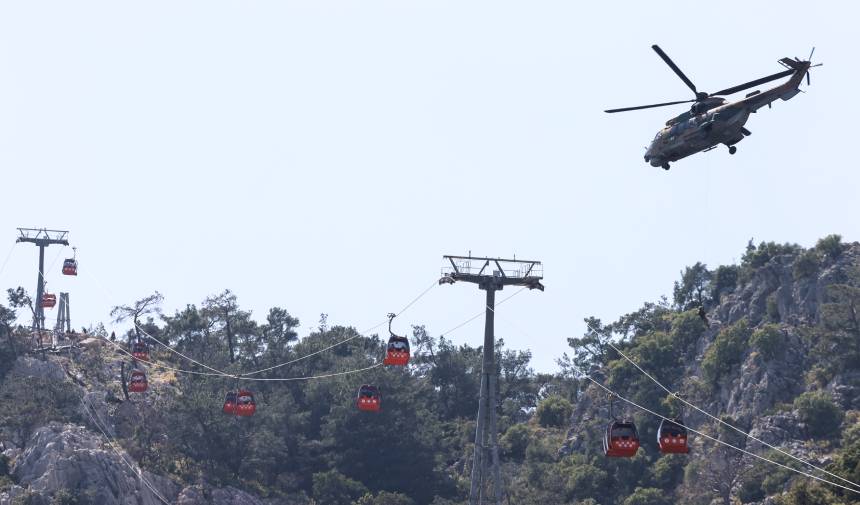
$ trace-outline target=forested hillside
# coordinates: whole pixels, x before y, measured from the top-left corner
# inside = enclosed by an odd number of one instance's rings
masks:
[[[32,301],[25,290],[15,287],[0,310],[0,442],[0,503],[31,504],[205,504],[448,505],[465,503],[469,483],[482,350],[429,334],[422,325],[411,329],[412,358],[408,367],[380,367],[387,335],[360,335],[351,327],[329,326],[323,314],[315,331],[299,336],[299,321],[277,306],[258,320],[228,290],[171,314],[158,311],[161,296],[156,293],[113,309],[115,320],[72,337],[73,347],[37,354],[26,326]],[[669,298],[650,302],[610,323],[590,318],[585,335],[533,335],[533,342],[558,347],[560,372],[539,374],[529,367],[530,352],[498,345],[500,438],[506,504],[632,505],[765,503],[782,505],[860,503],[860,495],[792,472],[793,468],[851,487],[847,483],[758,443],[682,403],[678,397],[767,443],[855,483],[860,480],[860,247],[830,235],[808,250],[792,244],[749,244],[739,264],[710,268],[700,263],[683,269]],[[643,444],[634,458],[605,458],[601,439],[609,418],[607,394],[596,382],[639,405],[671,417],[682,417],[686,425],[735,448],[692,434],[690,455],[660,455],[655,444],[659,419],[617,399],[614,414],[635,419]],[[253,376],[263,380],[241,384],[253,390],[258,410],[251,418],[225,415],[221,410],[226,391],[236,389],[238,380],[218,375],[212,369],[235,374],[285,364]],[[150,360],[161,366],[147,365],[148,391],[126,395],[120,377],[130,369],[129,343],[139,337],[149,344]],[[355,405],[357,388],[363,383],[378,385],[382,395],[381,413],[359,412]],[[674,393],[670,395],[635,366],[634,362]],[[159,340],[193,361],[158,345]],[[111,327],[132,329],[112,336]]]

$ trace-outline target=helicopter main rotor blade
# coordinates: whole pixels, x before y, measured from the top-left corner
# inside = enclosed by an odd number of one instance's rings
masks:
[[[775,74],[729,88],[713,93],[709,96],[722,95],[728,95],[760,85],[778,79],[791,75],[794,71],[792,68]]]
[[[669,57],[658,45],[654,44],[652,48],[663,60],[682,80],[694,93],[698,98],[698,92],[695,85],[692,82]]]
[[[614,109],[606,110],[603,112],[609,113],[613,113],[643,109],[659,107],[679,104],[686,103],[694,102],[697,100],[688,100],[678,101],[656,104],[647,105]]]

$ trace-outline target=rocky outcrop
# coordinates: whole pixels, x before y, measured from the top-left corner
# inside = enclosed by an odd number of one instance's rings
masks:
[[[120,447],[105,446],[105,439],[81,426],[53,423],[36,430],[25,449],[15,460],[12,473],[18,483],[8,492],[0,496],[0,504],[6,505],[17,496],[27,492],[36,494],[46,499],[61,491],[92,498],[93,503],[108,505],[156,505],[173,502],[179,493],[179,486],[168,479],[142,471]]]
[[[59,363],[49,360],[45,361],[27,356],[22,356],[17,359],[12,369],[9,373],[9,378],[14,380],[14,378],[35,378],[56,381],[63,381],[67,378],[65,371]]]

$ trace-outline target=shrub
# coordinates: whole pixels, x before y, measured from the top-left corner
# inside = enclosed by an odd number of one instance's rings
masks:
[[[756,248],[750,240],[745,253],[742,257],[742,265],[745,267],[758,268],[764,265],[774,257],[787,254],[798,254],[801,250],[800,246],[793,244],[779,244],[772,242],[761,242]]]
[[[714,271],[710,287],[711,289],[711,297],[714,302],[719,303],[721,294],[730,293],[736,288],[739,276],[739,267],[736,265],[721,265]]]
[[[844,412],[832,400],[828,394],[820,391],[818,392],[807,392],[800,395],[794,400],[794,406],[799,412],[801,420],[806,424],[810,435],[820,437],[834,434],[841,424],[844,417]]]
[[[313,484],[312,488],[314,497],[318,502],[333,505],[349,505],[357,498],[364,495],[368,492],[367,488],[361,483],[345,476],[335,470],[313,474],[312,478]]]
[[[577,466],[571,471],[565,486],[569,497],[578,498],[585,498],[599,496],[605,493],[605,489],[610,481],[608,474],[603,470],[591,465],[586,464]]]
[[[634,492],[623,501],[623,505],[671,505],[673,502],[667,492],[663,490],[655,488],[645,488],[637,487]]]
[[[767,324],[755,330],[750,339],[750,344],[758,350],[765,359],[772,359],[781,355],[784,350],[784,337],[778,326],[774,324]]]
[[[795,280],[806,279],[814,277],[817,274],[820,267],[820,260],[818,254],[815,250],[808,250],[799,255],[793,266],[793,276]]]
[[[815,246],[815,250],[818,251],[831,261],[837,259],[841,256],[844,246],[841,241],[841,236],[837,234],[831,234],[819,240]]]
[[[727,373],[742,360],[749,336],[749,326],[746,319],[742,319],[733,325],[720,331],[715,340],[705,353],[702,363],[703,374],[708,381],[715,382],[723,375]]]
[[[415,502],[407,496],[399,493],[381,491],[374,497],[372,494],[368,493],[355,502],[355,505],[414,505]]]
[[[536,414],[540,425],[544,427],[562,427],[566,425],[572,413],[572,406],[570,402],[565,399],[558,396],[550,396],[539,403]]]
[[[501,438],[501,445],[504,453],[509,456],[517,460],[522,460],[525,456],[531,436],[531,432],[526,424],[513,424],[505,433]]]

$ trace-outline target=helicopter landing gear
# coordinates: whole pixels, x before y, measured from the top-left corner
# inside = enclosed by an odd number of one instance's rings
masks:
[[[728,147],[730,156],[735,154],[737,150],[736,146],[732,146],[734,145]]]
[[[661,166],[664,170],[669,170],[670,168],[670,164],[667,162],[663,162]]]

